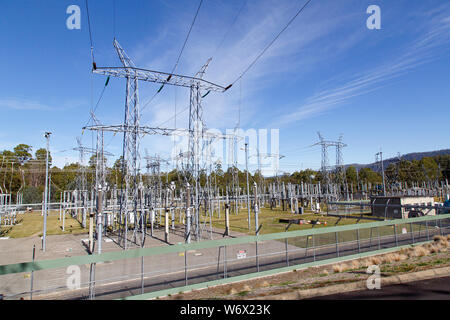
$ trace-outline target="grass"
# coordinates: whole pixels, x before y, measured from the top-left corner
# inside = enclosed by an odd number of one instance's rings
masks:
[[[279,222],[280,218],[296,219],[315,220],[319,219],[319,221],[328,223],[325,225],[315,225],[314,228],[321,228],[331,226],[338,226],[351,224],[355,224],[358,220],[353,218],[341,218],[328,216],[320,214],[314,214],[312,213],[300,215],[290,213],[290,211],[282,211],[280,207],[273,210],[269,208],[261,208],[258,217],[258,222],[262,226],[259,233],[264,234],[284,232],[288,224]],[[229,216],[230,229],[234,231],[254,235],[255,229],[254,213],[251,211],[250,231],[248,228],[248,212],[246,208],[239,210],[238,214],[231,212]],[[213,226],[219,229],[225,229],[225,215],[224,210],[221,210],[221,219],[217,218],[219,213],[215,212],[212,221]],[[292,224],[288,231],[311,229],[313,225],[309,224],[300,225],[296,224]],[[358,222],[373,222],[373,220],[363,219]]]
[[[11,227],[2,227],[2,236],[6,236],[12,238],[19,238],[33,236],[42,236],[43,232],[43,224],[44,217],[42,216],[40,211],[35,211],[30,213],[18,214],[17,216],[18,224]],[[72,234],[79,234],[88,233],[89,227],[89,218],[87,218],[86,228],[84,229],[79,222],[68,214],[66,214],[65,221],[65,231],[62,231],[62,221],[59,221],[59,211],[50,211],[47,217],[47,235]]]
[[[280,283],[281,286],[284,286],[296,283],[295,281],[288,281]]]

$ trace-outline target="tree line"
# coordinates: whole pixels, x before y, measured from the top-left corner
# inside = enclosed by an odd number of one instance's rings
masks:
[[[4,150],[0,152],[1,171],[0,180],[0,193],[12,195],[12,199],[14,203],[18,193],[23,194],[23,203],[38,203],[42,201],[45,183],[45,174],[46,152],[44,148],[37,149],[34,153],[32,146],[25,144],[20,144],[11,150]],[[442,181],[450,178],[450,155],[440,155],[411,161],[403,160],[390,164],[385,170],[385,177],[387,186],[399,182],[427,182]],[[49,161],[50,193],[51,201],[59,201],[61,192],[65,190],[73,190],[81,187],[81,165],[77,163],[69,163],[62,168],[52,165],[52,157],[49,152]],[[246,171],[242,171],[235,167],[230,167],[223,171],[220,163],[216,163],[209,176],[204,170],[200,174],[200,182],[203,186],[207,185],[224,190],[228,187],[232,188],[236,180],[241,190],[246,190]],[[321,171],[309,169],[292,172],[273,177],[263,177],[259,171],[248,173],[250,189],[255,182],[259,185],[279,182],[299,184],[303,183],[324,183],[324,178]],[[380,171],[375,171],[369,168],[362,168],[358,169],[353,166],[348,166],[343,173],[345,184],[356,186],[360,184],[367,184],[378,185],[382,183],[382,176]],[[142,172],[142,180],[144,185],[159,184],[163,187],[172,182],[179,186],[184,182],[182,175],[176,168],[156,176]],[[110,168],[106,166],[105,177],[108,186],[120,189],[123,182],[122,172],[123,158],[119,157]],[[85,174],[85,190],[91,190],[95,180],[96,156],[92,155],[89,160],[88,164],[83,167]],[[331,181],[336,180],[338,174],[332,170],[330,174]]]

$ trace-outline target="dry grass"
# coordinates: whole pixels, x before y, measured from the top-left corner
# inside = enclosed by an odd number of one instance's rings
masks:
[[[387,254],[381,257],[382,263],[391,263],[395,261],[399,261],[395,259],[399,258],[393,253],[389,253],[391,254]]]
[[[429,252],[432,253],[439,253],[440,251],[440,250],[439,246],[433,244],[433,246],[432,244],[429,248]]]
[[[251,291],[252,290],[250,286],[246,285],[244,285],[241,291]]]
[[[333,265],[332,268],[333,272],[336,273],[340,273],[344,271],[343,265],[341,264],[336,264],[338,265]]]
[[[269,282],[265,281],[261,281],[263,282],[259,283],[259,286],[263,288],[266,287],[270,286]]]
[[[359,261],[358,260],[354,260],[350,263],[351,269],[359,269],[361,266]]]
[[[429,254],[430,252],[423,246],[416,246],[418,247],[414,247],[411,253],[412,256],[419,257],[425,256]]]
[[[402,261],[401,256],[402,258],[402,255],[397,253],[393,253],[392,255],[392,259],[395,263],[396,262]]]
[[[433,240],[439,245],[443,247],[448,247],[448,242],[447,237],[443,236],[434,236]]]
[[[227,292],[228,295],[233,295],[238,293],[238,291],[234,288],[230,288]]]
[[[381,260],[379,257],[370,257],[369,260],[372,266],[373,265],[377,265],[381,264],[382,261]]]

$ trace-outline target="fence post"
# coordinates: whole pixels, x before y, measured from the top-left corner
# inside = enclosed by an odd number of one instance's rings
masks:
[[[340,255],[339,248],[338,233],[339,232],[335,232],[336,249],[336,250],[338,258]]]
[[[313,233],[312,238],[312,240],[313,244],[312,242],[313,248],[313,261],[316,261],[316,257],[315,246],[315,236]]]
[[[412,239],[412,240],[413,245],[415,241],[414,240],[414,233],[412,224],[410,221],[410,227]]]
[[[227,257],[226,246],[224,246],[224,278],[227,278]]]
[[[357,239],[358,249],[358,253],[361,253],[360,242],[360,232],[358,227],[357,232]]]
[[[255,248],[256,250],[256,260],[257,272],[259,272],[259,263],[258,248],[258,241],[255,242],[256,246]]]
[[[286,258],[286,262],[287,266],[289,266],[289,262],[288,251],[288,241],[286,237],[285,239],[285,246]]]
[[[378,248],[380,251],[381,247],[381,240],[379,227],[377,227],[378,241]]]
[[[145,293],[144,292],[144,257],[142,254],[141,259],[141,294]]]
[[[398,242],[397,229],[397,225],[395,224],[393,225],[394,229],[395,240],[396,246],[398,246]]]
[[[425,223],[426,223],[427,235],[427,241],[429,241],[429,231],[428,224],[428,220],[426,220]]]
[[[185,249],[184,253],[185,267],[185,286],[189,285],[188,284],[188,280],[187,267],[187,252]]]
[[[34,273],[34,266],[31,272],[31,283],[30,287],[31,285],[30,292],[30,300],[32,300],[33,289]],[[33,264],[35,260],[35,245],[33,245],[33,249],[32,258]]]
[[[90,266],[90,274],[89,291],[89,299],[92,300],[95,298],[95,267],[96,263],[91,263]]]

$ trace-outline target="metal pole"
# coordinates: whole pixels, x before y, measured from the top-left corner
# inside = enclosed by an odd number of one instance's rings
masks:
[[[142,256],[141,259],[141,294],[145,293],[144,292],[144,256]]]
[[[259,233],[258,224],[258,209],[259,211],[257,200],[257,185],[255,181],[254,186],[254,202],[255,220],[255,234],[257,237]],[[257,240],[255,244],[256,258],[257,272],[259,272],[259,265],[258,246],[258,242]]]
[[[383,187],[383,196],[386,196],[385,179],[384,170],[383,162],[382,153],[380,150],[381,165],[382,171]]]
[[[62,231],[65,231],[65,217],[67,204],[66,203],[66,192],[64,192],[64,203],[63,214],[63,218]]]
[[[189,183],[187,183],[186,190],[186,228],[185,233],[186,231],[185,241],[186,243],[190,243],[191,237],[190,233],[191,224],[190,205],[190,192]]]
[[[250,206],[250,204],[249,188],[248,169],[248,145],[249,144],[245,143],[245,148],[246,166],[246,175],[247,193],[247,201],[248,219],[248,228],[250,231],[251,225]]]
[[[48,193],[48,172],[49,152],[49,141],[51,133],[46,131],[45,135],[44,135],[47,141],[46,156],[46,176],[45,181],[44,202],[44,217],[43,236],[42,249],[45,253],[46,247],[46,242],[47,222],[47,217],[48,205],[47,201]]]
[[[429,235],[428,221],[426,219],[425,224],[426,222],[427,236],[427,240],[428,242],[430,238]]]
[[[227,255],[226,246],[224,246],[224,278],[227,278]]]
[[[102,254],[102,243],[103,223],[103,213],[102,215],[103,195],[102,186],[99,186],[98,194],[97,199],[97,230],[98,250],[98,254]]]
[[[336,246],[336,250],[338,258],[340,255],[339,248],[338,233],[339,232],[335,232]]]
[[[312,239],[313,253],[313,261],[316,261],[316,253],[315,248],[316,250],[315,245],[315,237],[316,236],[312,235]]]
[[[286,262],[287,266],[289,266],[289,262],[288,249],[288,240],[289,239],[285,238],[285,248],[286,258]],[[288,224],[288,225],[285,230],[285,232],[287,232],[291,224]]]
[[[90,274],[89,291],[89,299],[92,300],[95,298],[95,267],[96,263],[91,263],[90,266]]]
[[[34,273],[34,268],[33,266],[31,273],[31,279],[30,296],[30,300],[32,300],[33,289]],[[35,245],[33,245],[33,249],[32,258],[33,264],[35,260]]]
[[[394,227],[395,240],[396,246],[398,246],[398,242],[397,229],[397,225],[392,226]]]
[[[185,286],[189,285],[188,284],[188,280],[187,267],[187,252],[185,249],[184,253],[185,261]]]
[[[377,227],[378,241],[378,248],[380,251],[381,247],[381,241],[379,227]]]
[[[360,242],[360,236],[359,227],[357,230],[357,237],[358,249],[358,253],[362,252],[361,251]]]
[[[229,205],[227,202],[225,205],[225,231],[224,235],[228,236],[230,235],[229,232]]]
[[[414,240],[414,233],[412,223],[410,223],[410,227],[412,239],[412,243],[416,242]]]

